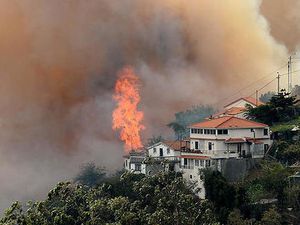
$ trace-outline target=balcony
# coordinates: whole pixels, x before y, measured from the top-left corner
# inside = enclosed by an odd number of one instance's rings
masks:
[[[180,168],[183,169],[194,169],[194,165],[180,165]]]
[[[169,156],[163,157],[165,156],[161,156],[159,157],[147,157],[145,161],[145,163],[150,162],[154,162],[152,161],[159,162],[180,162],[180,161],[179,157],[173,156]]]

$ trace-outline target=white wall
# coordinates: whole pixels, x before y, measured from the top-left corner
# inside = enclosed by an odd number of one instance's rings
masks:
[[[248,104],[252,106],[254,107],[256,106],[242,99],[238,101],[225,107],[225,109],[229,109],[233,107],[245,107],[247,103]]]
[[[196,190],[198,191],[197,194],[201,199],[205,199],[205,191],[204,184],[203,180],[200,179],[199,169],[205,168],[206,166],[206,161],[208,160],[202,160],[203,164],[203,166],[201,166],[200,160],[199,162],[199,166],[195,163],[195,159],[188,159],[188,163],[189,167],[184,168],[183,164],[184,160],[183,158],[181,161],[181,165],[183,173],[183,178],[189,183],[194,183],[195,185],[195,192]]]
[[[154,145],[149,148],[148,149],[148,156],[151,157],[160,157],[160,149],[163,149],[163,156],[161,157],[169,157],[180,156],[180,151],[176,151],[163,143],[159,143],[159,144]],[[153,150],[156,149],[156,152]],[[168,154],[168,150],[169,148],[169,152]]]

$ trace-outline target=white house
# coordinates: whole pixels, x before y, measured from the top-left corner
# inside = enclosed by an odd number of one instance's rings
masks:
[[[244,119],[231,116],[225,116],[219,118],[213,119],[198,123],[192,124],[190,127],[190,149],[198,151],[201,154],[214,158],[236,158],[243,157],[262,158],[265,152],[271,144],[270,135],[270,131],[268,125]]]
[[[251,97],[242,97],[244,98],[240,98],[224,106],[224,110],[221,111],[211,116],[211,118],[217,118],[225,116],[234,116],[240,118],[246,118],[245,112],[246,110],[246,106],[249,105],[253,107],[255,107],[259,106],[263,104],[262,102]]]
[[[186,148],[186,142],[180,141],[162,141],[160,142],[155,144],[147,148],[147,157],[153,161],[160,162],[164,164],[165,171],[166,170],[170,170],[179,171],[181,150]]]
[[[145,173],[144,170],[143,162],[145,159],[145,152],[143,151],[133,151],[126,155],[124,157],[124,169],[128,171],[130,171],[137,174],[144,173]]]
[[[257,99],[256,99],[252,97],[243,97],[238,99],[237,99],[224,106],[225,109],[229,109],[233,107],[246,107],[247,104],[253,106],[251,107],[256,107],[262,105],[263,105],[263,103]]]
[[[192,124],[190,127],[190,147],[181,152],[181,162],[180,166],[183,173],[183,177],[187,180],[195,183],[198,194],[200,198],[205,198],[205,192],[201,178],[199,174],[200,169],[213,167],[212,168],[221,171],[222,161],[223,160],[231,158],[237,159],[246,158],[262,158],[265,152],[269,147],[271,143],[270,136],[270,131],[268,125],[232,116],[226,116],[214,119],[213,119],[198,123]]]

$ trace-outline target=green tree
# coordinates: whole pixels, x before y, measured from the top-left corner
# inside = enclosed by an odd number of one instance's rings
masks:
[[[169,127],[173,130],[178,140],[186,137],[189,133],[188,126],[189,125],[196,122],[200,122],[204,120],[207,117],[215,113],[216,110],[211,106],[203,105],[198,105],[200,106],[195,106],[190,109],[183,111],[175,113],[175,120],[169,123],[168,126]]]
[[[237,194],[235,188],[227,182],[220,172],[207,169],[203,171],[204,177],[204,185],[206,192],[206,198],[211,201],[214,204],[216,212],[221,222],[221,223],[225,223],[230,212],[235,206],[236,204],[236,198]]]
[[[280,221],[281,217],[280,215],[275,208],[270,208],[269,210],[264,213],[262,218],[261,220],[261,224],[264,225],[280,225],[281,223]]]
[[[93,163],[87,163],[82,166],[81,170],[78,175],[74,178],[74,181],[87,186],[92,187],[101,184],[105,180],[106,176],[106,174],[104,168],[98,167]]]
[[[1,225],[71,225],[79,225],[83,224],[88,225],[116,224],[121,225],[171,225],[175,224],[182,225],[191,225],[218,224],[214,216],[211,204],[206,201],[200,201],[196,195],[187,187],[181,175],[182,174],[174,173],[163,173],[148,177],[137,175],[130,173],[124,173],[118,181],[106,182],[101,186],[89,187],[68,182],[64,183],[59,183],[54,189],[50,191],[47,200],[29,203],[25,212],[19,202],[13,204],[6,212],[0,221]]]
[[[248,119],[250,119],[258,121],[269,125],[273,125],[274,123],[288,121],[293,119],[297,117],[298,115],[298,108],[296,105],[298,101],[295,96],[289,96],[291,95],[283,90],[279,93],[278,94],[271,97],[270,101],[263,105],[256,107],[255,108],[249,105],[247,105],[247,112],[246,112]]]
[[[276,95],[276,92],[269,91],[267,92],[263,94],[262,93],[259,99],[261,102],[265,103],[269,102],[271,98],[275,95]]]
[[[235,209],[229,214],[227,224],[230,225],[246,225],[250,224],[247,222],[249,222],[248,220],[244,220],[241,214],[240,215],[240,210],[236,209]]]

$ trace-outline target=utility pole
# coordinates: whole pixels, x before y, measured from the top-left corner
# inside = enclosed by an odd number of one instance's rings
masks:
[[[278,74],[276,78],[277,78],[278,82],[277,88],[278,90],[278,95],[280,91],[280,75],[278,71],[277,74]]]
[[[288,88],[287,86],[288,94],[292,89],[292,58],[290,55],[288,63]]]
[[[256,106],[258,106],[258,90],[256,90]]]

